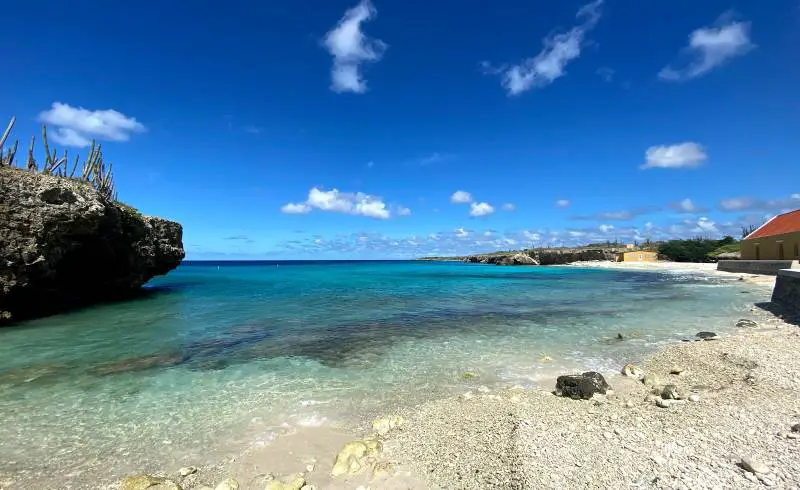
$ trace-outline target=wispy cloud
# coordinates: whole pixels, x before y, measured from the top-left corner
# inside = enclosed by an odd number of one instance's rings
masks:
[[[38,117],[39,121],[54,127],[55,131],[51,131],[49,135],[55,142],[66,146],[83,147],[89,146],[92,139],[114,141],[128,141],[132,133],[140,133],[146,131],[146,127],[134,118],[126,116],[118,111],[112,109],[100,110],[89,110],[82,107],[75,107],[59,102],[54,102],[49,110],[41,112]]]
[[[565,199],[560,199],[555,202],[556,207],[563,208],[569,207],[571,203],[569,200]]]
[[[249,236],[243,235],[235,235],[233,236],[229,236],[225,238],[225,240],[234,241],[243,241],[250,240]]]
[[[574,220],[591,221],[626,221],[631,220],[639,216],[658,210],[656,207],[641,207],[630,210],[628,210],[605,212],[601,212],[589,215],[579,215],[570,218]]]
[[[697,143],[691,142],[686,142],[678,144],[670,145],[653,146],[647,149],[645,154],[646,162],[640,168],[644,169],[659,168],[675,169],[678,168],[694,168],[700,165],[707,159],[707,155],[703,147]]]
[[[264,130],[264,128],[258,126],[252,125],[246,125],[242,128],[244,132],[251,134],[261,134]]]
[[[500,75],[503,87],[507,90],[509,95],[517,95],[532,89],[546,86],[565,75],[567,64],[580,56],[586,35],[597,23],[601,16],[602,0],[598,0],[581,7],[577,13],[576,17],[581,23],[568,31],[549,36],[543,40],[543,49],[534,57],[525,59],[518,64],[509,66],[494,67],[488,62],[481,63],[486,74]]]
[[[596,70],[596,74],[601,77],[604,81],[608,83],[612,82],[616,71],[608,67],[602,67]]]
[[[470,216],[475,217],[486,216],[494,213],[495,211],[494,207],[489,204],[485,202],[481,202],[477,203],[473,202],[470,206]]]
[[[766,200],[749,197],[742,197],[725,199],[720,202],[720,208],[724,211],[730,212],[749,211],[778,212],[787,211],[800,208],[800,194],[793,194],[789,197],[784,199],[776,199]]]
[[[412,213],[410,209],[406,207],[400,206],[399,206],[396,211],[397,215],[400,216],[410,216]]]
[[[671,203],[669,205],[670,208],[680,213],[702,213],[707,211],[707,209],[696,205],[691,199],[687,198],[680,201]]]
[[[421,158],[418,162],[421,166],[431,165],[433,164],[442,163],[452,159],[454,156],[450,154],[444,153],[435,152],[431,154]]]
[[[383,41],[367,37],[362,31],[362,23],[372,20],[377,15],[377,11],[369,0],[362,0],[357,6],[347,10],[337,26],[327,33],[324,42],[325,47],[333,57],[333,65],[331,74],[332,80],[331,89],[336,92],[343,92],[364,93],[367,89],[367,85],[361,74],[361,64],[365,62],[375,62],[380,60],[387,47]]]
[[[392,215],[387,206],[381,198],[363,193],[345,193],[335,189],[327,191],[314,187],[309,192],[307,200],[301,203],[288,203],[281,208],[282,212],[289,214],[306,214],[314,209],[325,211],[365,216],[380,219],[387,219]]]
[[[690,34],[688,47],[684,48],[683,56],[688,60],[674,65],[669,65],[660,71],[659,78],[668,81],[683,81],[699,77],[737,57],[746,54],[755,47],[750,38],[750,23],[730,21],[730,15],[723,15],[714,26],[697,29]]]
[[[308,213],[312,210],[311,206],[305,203],[289,203],[281,207],[281,212],[287,214],[304,214]]]
[[[472,195],[468,191],[458,190],[452,194],[450,198],[450,202],[456,204],[467,204],[473,201]]]
[[[516,210],[516,206],[512,203],[506,203],[502,205],[502,208],[503,210],[508,212],[512,212]]]

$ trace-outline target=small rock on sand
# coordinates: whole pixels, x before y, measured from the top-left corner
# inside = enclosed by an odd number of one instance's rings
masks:
[[[659,398],[655,400],[656,407],[657,406],[661,408],[669,408],[671,404],[671,400],[660,398]]]
[[[220,483],[216,486],[215,490],[239,490],[239,484],[237,480],[230,478]]]
[[[643,384],[648,387],[657,385],[659,384],[659,380],[657,376],[655,374],[651,373],[646,373],[642,379]]]
[[[192,466],[187,466],[189,467],[184,467],[179,470],[179,473],[181,477],[185,477],[195,473],[199,470],[196,467]]]
[[[146,475],[137,475],[135,476],[127,477],[121,482],[120,490],[182,490],[182,487],[178,484],[165,478]]]
[[[736,322],[736,327],[743,328],[755,328],[759,326],[760,325],[756,322],[752,320],[746,319],[741,319]]]
[[[689,395],[688,400],[692,402],[698,402],[700,401],[700,397],[699,394],[694,393]]]
[[[679,375],[685,371],[685,368],[684,368],[680,366],[672,366],[670,369],[670,374],[675,375]]]
[[[265,490],[301,490],[307,486],[304,478],[297,476],[289,482],[273,481],[267,484]]]
[[[767,474],[771,472],[770,468],[763,463],[753,458],[749,457],[742,457],[740,462],[740,466],[747,471],[757,474]]]
[[[791,427],[791,431],[796,433],[799,432],[800,432],[800,423],[796,424],[795,424]]]
[[[622,370],[622,374],[629,377],[633,377],[640,378],[644,375],[644,371],[639,367],[632,364],[626,364]]]
[[[717,334],[713,332],[702,331],[695,334],[698,339],[707,341],[710,340],[715,340],[719,338]]]
[[[662,398],[666,400],[677,400],[681,398],[676,385],[669,384],[664,386],[660,393]]]
[[[382,449],[382,445],[378,440],[364,440],[352,441],[344,446],[337,456],[333,467],[331,473],[334,477],[348,474],[355,475],[364,471],[365,467],[362,460],[366,457],[376,455],[380,453]]]
[[[569,397],[575,399],[590,399],[595,393],[606,394],[610,387],[602,375],[596,372],[584,372],[583,374],[577,375],[563,375],[558,377],[556,383],[555,394],[559,396]]]

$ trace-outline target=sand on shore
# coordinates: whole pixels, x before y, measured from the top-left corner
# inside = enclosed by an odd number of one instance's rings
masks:
[[[766,287],[774,287],[776,276],[718,271],[716,263],[687,263],[663,261],[655,262],[623,262],[601,261],[587,261],[583,262],[577,262],[570,264],[564,267],[598,268],[626,270],[649,271],[681,272],[705,274],[724,278],[741,280],[748,283]]]
[[[800,489],[800,433],[792,430],[800,421],[800,333],[793,318],[789,322],[764,309],[753,307],[747,317],[758,325],[740,328],[716,340],[683,342],[664,347],[644,359],[629,359],[657,380],[655,387],[622,375],[607,378],[614,392],[588,400],[573,400],[554,396],[552,382],[543,382],[540,388],[482,387],[457,397],[435,400],[399,412],[405,423],[377,438],[368,417],[360,429],[320,427],[295,430],[262,447],[252,447],[241,456],[216,467],[207,467],[181,481],[184,489],[212,486],[228,477],[237,478],[241,489],[264,490],[272,478],[288,482],[300,474],[311,489],[448,489],[635,488],[738,489],[767,487]],[[380,440],[383,451],[357,460],[366,470],[358,475],[332,477],[330,473],[338,450],[349,441],[366,438]],[[580,264],[580,266],[644,270],[689,271],[724,275],[711,264],[622,264],[609,262]],[[674,385],[683,399],[670,401],[667,409],[656,405],[663,385]],[[771,276],[745,278],[746,283],[765,288],[775,281]],[[375,467],[387,470],[377,476],[372,473]],[[744,275],[728,274],[734,280]]]

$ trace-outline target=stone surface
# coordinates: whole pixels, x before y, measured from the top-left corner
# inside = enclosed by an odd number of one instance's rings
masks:
[[[629,377],[633,377],[640,378],[644,376],[644,371],[639,367],[632,364],[626,364],[622,370],[622,374]],[[620,335],[622,334],[617,334]]]
[[[120,486],[120,490],[182,490],[182,487],[178,484],[165,478],[146,475],[136,475],[134,476],[126,477],[122,482]]]
[[[752,320],[746,319],[741,319],[736,322],[736,327],[743,328],[754,328],[759,326],[758,323]]]
[[[771,472],[769,467],[763,463],[753,458],[749,457],[742,457],[740,462],[740,466],[747,471],[757,474],[767,474]]]
[[[369,456],[376,456],[381,452],[382,446],[380,442],[376,440],[367,439],[365,440],[353,441],[345,445],[336,457],[331,473],[333,477],[344,475],[356,475],[362,473],[366,468],[364,459]]]
[[[681,399],[678,389],[676,385],[669,384],[665,385],[661,391],[661,397],[666,400],[676,400]]]
[[[215,488],[215,490],[238,490],[240,486],[239,485],[238,481],[232,478],[229,478],[219,483]]]
[[[184,467],[179,470],[179,473],[181,477],[185,477],[195,473],[199,470],[196,467],[192,466],[187,466],[189,467]]]
[[[0,320],[17,320],[44,315],[79,306],[131,296],[152,277],[165,274],[179,265],[184,256],[181,224],[158,218],[143,216],[133,209],[119,203],[105,201],[90,185],[73,180],[4,167],[0,169]]]
[[[560,396],[569,397],[575,399],[590,399],[596,393],[605,394],[610,387],[602,375],[596,372],[584,372],[583,374],[577,375],[563,375],[558,377],[556,382],[555,393]]]
[[[696,337],[702,340],[715,340],[719,338],[719,337],[716,333],[712,332],[705,331],[701,331],[696,334]]]
[[[372,425],[373,429],[378,435],[383,436],[387,435],[391,431],[400,427],[403,425],[404,421],[402,417],[398,415],[379,418],[373,421]]]
[[[666,399],[662,398],[657,398],[655,401],[656,406],[660,407],[661,408],[669,408],[671,405],[671,400]]]
[[[269,482],[265,488],[265,490],[301,490],[307,487],[314,487],[306,484],[306,480],[302,477],[297,476],[290,481],[286,482],[278,481],[273,481]]]

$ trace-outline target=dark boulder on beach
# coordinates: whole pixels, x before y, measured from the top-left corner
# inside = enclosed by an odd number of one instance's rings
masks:
[[[106,199],[89,184],[77,180],[21,170],[17,168],[1,167],[0,172],[0,323],[45,315],[93,303],[129,297],[154,276],[165,274],[179,265],[184,256],[181,224],[160,218],[144,216],[134,209],[118,202]]]
[[[569,397],[575,399],[589,399],[596,393],[605,394],[610,387],[602,375],[596,372],[584,372],[583,374],[577,375],[563,375],[558,377],[556,383],[555,394],[559,396]]]

